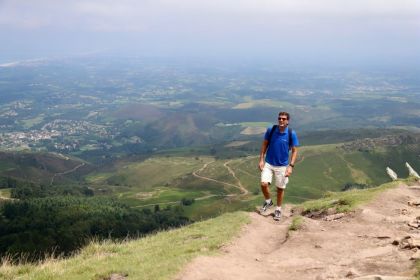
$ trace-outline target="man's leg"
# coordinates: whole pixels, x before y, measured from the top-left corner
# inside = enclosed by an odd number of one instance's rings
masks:
[[[285,189],[288,182],[288,178],[286,176],[285,178],[286,167],[280,167],[275,170],[275,177],[277,193],[277,206],[281,208],[284,196]]]
[[[270,197],[269,184],[268,182],[261,182],[261,189],[263,193],[265,200],[262,207],[261,206],[260,213],[265,213],[269,208],[273,206],[273,202]]]
[[[282,203],[284,195],[284,189],[278,188],[277,189],[277,206],[280,207],[282,206]]]
[[[261,189],[265,199],[266,200],[270,199],[269,184],[268,182],[261,182]]]
[[[285,189],[288,182],[288,178],[286,177],[285,176],[286,167],[280,167],[282,168],[278,168],[275,172],[276,177],[277,197],[277,206],[274,212],[274,220],[280,220],[281,216],[281,208],[284,196]]]
[[[270,184],[272,180],[273,172],[270,168],[270,164],[266,163],[261,173],[261,189],[263,194],[266,201],[270,199],[270,189],[269,191]]]
[[[270,197],[270,193],[269,188],[271,180],[272,182],[272,177],[273,173],[268,163],[266,163],[261,173],[261,189],[265,199],[263,206],[261,208],[260,213],[264,213],[269,208],[273,205],[273,203]]]
[[[279,221],[281,218],[281,208],[284,195],[284,189],[282,188],[277,188],[277,206],[274,212],[274,220]]]

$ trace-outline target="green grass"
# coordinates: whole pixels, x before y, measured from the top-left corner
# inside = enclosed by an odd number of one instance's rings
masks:
[[[271,107],[282,108],[280,107],[289,108],[296,108],[295,104],[294,104],[287,102],[275,100],[268,99],[264,99],[254,100],[250,99],[243,103],[238,104],[232,108],[235,109],[247,109],[257,107]]]
[[[415,264],[416,272],[415,276],[417,280],[420,280],[420,262],[418,259]]]
[[[248,191],[253,192],[260,189],[260,174],[257,169],[258,161],[258,157],[253,157],[249,158],[241,158],[233,160],[229,163],[229,165],[235,173],[237,177],[238,177],[242,184]]]
[[[27,129],[28,129],[36,125],[41,123],[44,119],[44,118],[43,114],[41,114],[36,117],[31,119],[20,120],[24,128]]]
[[[334,152],[328,152],[312,155],[307,155],[303,154],[304,159],[297,163],[288,186],[290,190],[296,190],[295,195],[310,198],[314,198],[318,195],[323,193],[328,190],[338,190],[347,182],[353,181],[351,173],[346,164],[340,157],[338,153]],[[309,192],[304,189],[300,189],[300,186],[310,186],[310,190]]]
[[[182,198],[190,198],[198,199],[202,197],[213,195],[217,195],[217,198],[209,198],[204,201],[197,200],[191,207],[195,209],[194,211],[186,211],[195,219],[199,219],[203,217],[213,217],[227,211],[226,209],[238,210],[237,203],[230,203],[229,207],[224,207],[224,198],[219,197],[228,194],[239,194],[239,190],[235,187],[223,184],[219,182],[205,180],[193,176],[192,172],[201,168],[205,163],[214,160],[209,157],[155,157],[142,162],[134,163],[120,163],[116,166],[114,172],[99,172],[92,174],[87,177],[87,181],[95,185],[97,189],[101,188],[105,188],[111,191],[117,198],[134,207],[141,207],[159,204],[162,206],[179,203]],[[236,180],[231,176],[223,165],[225,161],[216,161],[215,163],[211,163],[204,172],[199,172],[200,175],[208,177],[232,184],[237,184]],[[197,211],[197,215],[193,212]]]
[[[379,156],[379,153],[354,152],[350,153],[343,155],[343,156],[346,161],[350,162],[356,167],[361,170],[368,170],[369,177],[368,184],[375,185],[379,185],[389,181],[389,177],[384,171],[387,167],[385,163],[383,158]]]
[[[5,160],[1,160],[0,163],[0,172],[2,172],[12,170],[17,168],[17,165],[12,162],[9,162]]]
[[[289,231],[296,231],[300,229],[303,225],[303,223],[304,221],[302,216],[295,216],[297,217],[293,217],[291,225],[289,227]]]
[[[11,196],[11,189],[9,188],[5,188],[7,189],[0,189],[0,198],[10,198]]]
[[[223,166],[226,161],[218,160],[208,165],[206,169],[198,173],[199,175],[210,178],[219,180],[220,181],[232,184],[236,184],[237,182],[229,173],[227,167]],[[222,184],[220,184],[223,187],[228,188],[230,188]]]
[[[347,212],[355,209],[359,205],[368,202],[378,193],[395,186],[399,184],[402,181],[395,181],[393,182],[387,183],[377,187],[366,189],[358,190],[354,189],[344,192],[330,192],[326,193],[324,197],[320,199],[314,200],[310,200],[305,202],[300,205],[303,209],[303,213],[316,212],[321,211],[321,212],[325,211],[330,208],[335,208],[337,213],[343,212]]]
[[[174,188],[164,187],[159,187],[150,192],[140,192],[133,195],[129,192],[120,194],[119,198],[126,202],[130,205],[140,206],[154,204],[163,204],[171,202],[180,202],[183,198],[194,199],[209,195],[209,193],[204,191],[200,191],[186,190]]]
[[[241,126],[246,127],[267,127],[272,126],[272,123],[268,122],[243,122],[239,123]]]
[[[193,220],[199,220],[211,217],[215,217],[223,213],[226,209],[227,203],[223,201],[223,198],[215,196],[205,200],[195,202],[191,205],[184,208],[184,212],[186,216]]]
[[[159,233],[137,240],[116,243],[109,241],[99,243],[94,241],[75,256],[67,259],[55,260],[51,259],[37,265],[23,264],[15,266],[5,263],[0,267],[0,279],[29,279],[33,280],[60,279],[76,280],[93,279],[103,279],[114,273],[126,275],[128,279],[173,279],[182,268],[195,257],[202,255],[207,255],[219,253],[219,248],[238,234],[243,225],[250,222],[249,216],[243,212],[237,212],[220,216],[214,219],[196,223],[182,228]]]
[[[85,180],[89,183],[101,185],[123,185],[133,187],[133,192],[140,191],[149,191],[156,186],[164,186],[170,184],[171,181],[194,171],[203,166],[206,162],[212,159],[208,157],[200,157],[199,159],[195,159],[195,157],[154,157],[141,162],[121,162],[117,164],[111,172],[100,172],[88,175]]]
[[[189,156],[166,156],[162,155],[140,162],[119,161],[111,170],[99,171],[88,176],[87,181],[97,189],[101,188],[110,190],[112,194],[133,206],[142,206],[162,203],[166,204],[175,203],[183,198],[197,198],[207,195],[217,195],[205,200],[197,201],[191,206],[186,207],[188,217],[195,219],[203,217],[213,217],[227,211],[234,211],[240,209],[247,209],[261,203],[262,196],[260,192],[260,173],[257,167],[259,157],[255,154],[250,157],[234,157],[230,159],[216,159],[212,157],[194,155],[193,150],[187,150],[193,154]],[[347,152],[340,148],[341,144],[306,146],[299,148],[299,156],[286,191],[285,202],[297,204],[308,200],[321,198],[326,193],[332,191],[336,192],[341,190],[345,184],[358,183],[370,186],[376,186],[390,181],[385,170],[386,166],[393,168],[401,177],[405,177],[407,172],[404,164],[406,159],[416,170],[419,163],[417,158],[418,148],[407,146],[373,150],[368,152],[364,151],[355,151]],[[230,194],[239,194],[239,190],[235,187],[195,177],[191,173],[198,170],[206,163],[214,161],[198,174],[220,181],[236,185],[238,183],[223,165],[228,160],[230,166],[243,185],[250,193],[247,197],[241,197],[227,202],[224,196]],[[272,186],[271,191],[274,196],[276,187]]]
[[[230,212],[243,210],[248,211],[252,210],[256,204],[251,200],[242,200],[237,198],[221,197],[212,197],[212,198],[195,202],[195,203],[190,206],[184,207],[186,215],[193,220],[199,220],[211,217],[215,217],[221,214]],[[258,205],[261,201],[259,198]]]
[[[386,166],[392,166],[402,178],[407,176],[406,168],[404,164],[406,160],[414,166],[420,162],[415,158],[418,153],[413,147],[402,147],[388,148],[383,151],[376,150],[369,152],[354,151],[352,152],[346,152],[339,148],[340,144],[330,144],[328,145],[307,146],[299,148],[299,155],[297,163],[286,190],[285,202],[292,203],[300,203],[306,200],[319,198],[329,191],[340,191],[345,184],[350,183],[362,183],[371,186],[375,186],[383,184],[390,181],[385,171]],[[232,161],[230,165],[242,182],[245,187],[252,192],[259,190],[259,173],[256,167],[258,161],[258,157],[250,157],[248,158],[239,158]],[[272,187],[270,191],[274,192],[276,188]]]
[[[220,195],[229,194],[228,190],[233,189],[233,187],[224,188],[224,185],[218,182],[210,181],[199,178],[189,174],[177,179],[172,182],[171,187],[182,189],[188,191],[201,191],[210,192],[211,194]]]
[[[321,145],[319,146],[312,146],[299,149],[299,158],[287,188],[285,199],[286,202],[299,203],[305,200],[319,198],[327,191],[338,191],[346,182],[353,182],[356,180],[352,176],[352,171],[349,167],[349,163],[343,160],[342,151],[337,149],[335,145]],[[233,160],[230,165],[238,177],[246,188],[253,193],[259,190],[260,180],[260,173],[257,168],[258,161],[258,157],[250,157]],[[274,192],[274,186],[271,191]]]
[[[100,172],[97,172],[90,174],[85,177],[85,179],[88,183],[95,184],[100,184],[105,182],[105,180],[111,176],[110,173]]]

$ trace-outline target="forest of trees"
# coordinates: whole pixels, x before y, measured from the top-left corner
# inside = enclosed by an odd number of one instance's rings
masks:
[[[84,246],[92,239],[123,239],[127,237],[138,237],[155,231],[184,225],[190,222],[183,214],[182,206],[170,207],[163,209],[155,207],[153,211],[149,209],[140,209],[132,208],[113,199],[99,196],[95,197],[88,187],[45,186],[24,182],[17,182],[11,192],[14,200],[2,201],[0,205],[0,257],[7,255],[16,260],[23,256],[30,261],[35,261],[43,258],[45,254],[68,255]]]

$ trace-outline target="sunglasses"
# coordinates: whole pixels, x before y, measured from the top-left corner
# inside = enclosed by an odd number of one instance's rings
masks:
[[[283,120],[283,121],[287,120],[287,117],[278,117],[278,120]]]

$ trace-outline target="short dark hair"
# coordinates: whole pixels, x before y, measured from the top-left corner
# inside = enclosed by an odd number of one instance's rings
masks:
[[[279,114],[279,116],[283,115],[287,116],[287,120],[291,119],[290,118],[290,114],[287,112],[279,112],[278,116]]]

